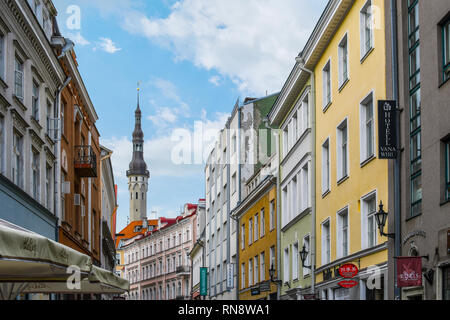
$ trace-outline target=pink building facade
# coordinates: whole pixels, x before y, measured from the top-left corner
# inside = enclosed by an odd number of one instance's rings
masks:
[[[191,298],[191,265],[189,254],[195,242],[197,230],[197,204],[186,204],[181,215],[175,218],[166,218],[162,217],[158,219],[158,225],[152,230],[128,240],[124,243],[125,275],[126,279],[130,281],[130,291],[126,298],[132,300],[187,300]]]

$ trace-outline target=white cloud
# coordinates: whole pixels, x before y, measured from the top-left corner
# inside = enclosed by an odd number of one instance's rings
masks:
[[[114,54],[115,53],[118,51],[122,50],[122,49],[117,47],[115,43],[110,39],[108,38],[100,37],[100,41],[98,42],[96,48],[95,46],[94,51],[99,48],[100,49],[108,53]]]
[[[179,0],[171,8],[171,12],[166,18],[151,18],[138,11],[124,12],[123,25],[129,32],[142,35],[171,49],[178,60],[189,60],[199,67],[217,71],[221,76],[230,78],[242,92],[258,94],[280,90],[294,63],[294,59],[305,43],[326,1],[292,0],[284,0],[281,5],[278,0],[245,1],[237,0]]]
[[[68,32],[67,37],[73,41],[76,45],[85,46],[90,44],[90,42],[82,36],[80,32],[76,32],[78,33],[69,33]]]
[[[220,84],[220,77],[218,76],[214,76],[210,77],[208,81],[216,86],[219,86]]]

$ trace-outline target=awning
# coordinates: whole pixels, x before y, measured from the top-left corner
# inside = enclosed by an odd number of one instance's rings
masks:
[[[110,271],[94,266],[93,266],[88,278],[83,279],[80,283],[79,287],[69,289],[65,282],[37,282],[29,283],[28,287],[22,293],[52,293],[75,294],[86,294],[90,293],[97,294],[120,294],[129,291],[129,282]]]
[[[13,299],[25,289],[30,282],[65,282],[74,272],[68,272],[70,266],[72,270],[79,271],[79,278],[83,279],[88,277],[92,268],[92,261],[90,257],[75,250],[29,230],[0,219],[0,300]]]
[[[79,269],[81,278],[87,277],[92,269],[92,261],[90,257],[64,245],[49,239],[43,236],[10,223],[4,220],[0,219],[0,282],[25,282],[58,281],[65,280],[73,273],[67,273],[67,268],[71,266]]]

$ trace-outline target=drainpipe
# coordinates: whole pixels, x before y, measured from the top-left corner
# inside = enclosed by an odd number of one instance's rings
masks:
[[[280,182],[280,176],[281,176],[279,168],[280,168],[280,157],[281,153],[279,141],[280,137],[279,130],[274,131],[275,137],[276,146],[275,144],[275,149],[277,153],[277,158],[278,165],[277,163],[276,186],[277,190],[276,209],[277,222],[276,231],[276,241],[277,263],[277,279],[282,280],[278,278],[280,272],[279,272],[281,265],[281,214],[280,216],[281,210],[281,206],[280,201],[281,197]],[[282,288],[282,284],[280,280],[277,283],[277,300],[280,300],[280,295]],[[273,128],[269,126],[269,118],[270,117],[266,116],[263,121],[266,128],[272,131]]]
[[[62,210],[61,205],[61,201],[58,200],[61,199],[61,142],[62,134],[61,130],[58,130],[57,133],[55,149],[56,167],[54,181],[54,192],[55,196],[54,203],[54,207],[55,214],[58,219],[58,227],[60,227],[63,218],[61,215]],[[69,83],[72,79],[69,75],[63,84],[57,89],[55,97],[56,117],[60,125],[61,118],[60,114],[61,112],[61,108],[60,104],[61,98],[61,94],[63,90]],[[56,228],[55,230],[58,240],[58,228]],[[58,128],[61,129],[61,126]]]
[[[401,175],[400,169],[401,165],[401,154],[399,151],[395,160],[394,161],[394,225],[395,229],[394,234],[395,234],[394,241],[394,253],[395,257],[401,256],[401,210],[401,193],[400,181]],[[391,54],[392,64],[392,89],[393,99],[398,103],[398,51],[397,28],[397,5],[395,0],[391,0],[390,4],[391,6],[391,44],[392,50]],[[395,285],[397,282],[396,267],[397,263],[395,258],[394,260],[394,296],[396,300],[401,300],[401,289]],[[400,146],[400,115],[398,111],[396,119],[397,125],[397,140],[396,142],[399,149]]]
[[[311,70],[304,67],[305,63],[304,59],[299,56],[295,58],[299,64],[299,68],[303,71],[309,73],[311,78],[311,122],[312,144],[312,154],[311,158],[312,164],[311,195],[311,240],[310,252],[311,256],[311,293],[314,294],[315,290],[315,272],[316,250],[316,182],[316,115],[315,98],[316,94],[315,81],[315,73]]]
[[[237,106],[238,118],[238,127],[237,148],[238,156],[237,154],[238,168],[238,206],[241,202],[241,128],[242,130],[241,121],[241,115],[242,107]],[[237,219],[236,224],[236,277],[237,281],[235,291],[236,289],[236,300],[239,300],[239,269],[238,265],[239,259],[239,223]]]

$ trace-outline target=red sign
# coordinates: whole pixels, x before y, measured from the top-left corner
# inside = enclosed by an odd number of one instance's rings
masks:
[[[348,288],[350,288],[356,286],[358,283],[358,281],[354,280],[343,280],[338,283],[341,287]]]
[[[422,286],[422,262],[421,257],[397,257],[397,287],[407,287]]]
[[[358,271],[358,269],[356,265],[349,263],[348,263],[339,267],[339,273],[342,277],[347,278],[352,278],[357,275]]]

